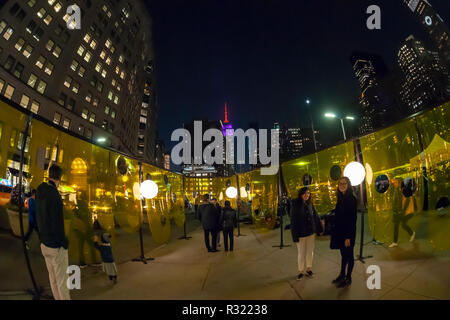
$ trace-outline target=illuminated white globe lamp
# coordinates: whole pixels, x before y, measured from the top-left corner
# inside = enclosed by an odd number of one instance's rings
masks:
[[[237,189],[234,187],[231,186],[226,189],[226,196],[231,199],[232,199],[236,198],[237,194]]]
[[[345,167],[343,175],[349,178],[350,181],[353,187],[361,184],[364,180],[366,172],[364,167],[361,163],[357,162],[351,162]]]
[[[154,181],[150,180],[146,180],[141,184],[140,188],[140,192],[142,196],[146,199],[153,199],[158,193],[158,187],[156,183]]]

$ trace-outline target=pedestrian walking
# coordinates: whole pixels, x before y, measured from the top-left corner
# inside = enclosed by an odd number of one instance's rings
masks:
[[[311,278],[314,274],[312,270],[315,242],[315,234],[319,235],[323,232],[320,218],[311,201],[311,193],[308,187],[304,187],[300,189],[297,199],[294,200],[291,209],[291,230],[293,241],[297,245],[298,253],[298,272],[297,280],[301,280],[305,275]]]
[[[47,268],[52,292],[55,300],[70,300],[70,294],[67,286],[68,250],[69,243],[64,229],[63,202],[57,188],[59,187],[62,173],[62,169],[56,165],[52,165],[49,169],[49,174],[48,183],[44,182],[39,185],[36,192],[36,215],[42,254],[43,254]]]
[[[412,218],[417,206],[415,199],[413,195],[413,188],[407,184],[406,187],[402,178],[398,178],[393,180],[393,184],[394,188],[392,200],[393,206],[394,237],[393,243],[389,245],[389,248],[393,248],[398,246],[399,229],[400,225],[409,234],[410,238],[410,242],[413,242],[415,238],[415,233],[408,224],[408,221]]]
[[[113,284],[117,284],[117,268],[114,261],[111,243],[111,235],[106,232],[101,234],[101,236],[97,235],[94,236],[94,245],[96,249],[100,251],[102,262],[103,270],[107,275],[109,279]]]
[[[199,218],[202,224],[204,230],[204,234],[205,244],[208,252],[217,252],[217,230],[219,226],[219,218],[217,215],[217,211],[214,205],[209,202],[209,194],[204,194],[202,203],[198,207]]]
[[[351,277],[354,265],[354,249],[356,234],[357,208],[357,201],[352,188],[351,183],[348,177],[341,177],[338,182],[337,198],[337,202],[335,210],[335,224],[331,234],[331,240],[330,245],[331,249],[339,249],[341,254],[341,270],[339,276],[331,282],[340,288],[349,286],[353,282]]]
[[[234,247],[234,228],[237,227],[237,215],[235,210],[231,206],[230,201],[226,200],[224,204],[226,204],[222,210],[221,218],[220,223],[223,229],[223,235],[225,251],[233,251]]]

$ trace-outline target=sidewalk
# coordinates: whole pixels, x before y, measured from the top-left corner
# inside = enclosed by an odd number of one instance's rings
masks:
[[[427,245],[418,240],[415,244],[408,243],[398,248],[390,249],[372,244],[366,245],[365,254],[375,256],[364,263],[357,261],[355,265],[352,287],[345,289],[337,289],[330,283],[339,273],[340,257],[338,251],[329,249],[329,237],[319,237],[316,242],[315,259],[313,269],[316,274],[314,278],[297,281],[296,246],[281,249],[271,247],[279,243],[279,229],[260,234],[248,226],[242,226],[242,232],[245,236],[236,239],[235,252],[224,252],[208,253],[204,247],[202,230],[198,229],[192,233],[192,240],[175,241],[151,251],[149,255],[157,259],[147,264],[127,262],[119,266],[118,284],[114,286],[109,285],[104,274],[100,271],[82,280],[82,290],[72,292],[72,298],[77,299],[218,299],[340,299],[450,299],[450,258],[445,256],[425,254],[420,250]],[[372,264],[380,265],[382,276],[382,290],[368,290],[366,284],[366,267]],[[285,230],[286,243],[291,244],[290,230]]]

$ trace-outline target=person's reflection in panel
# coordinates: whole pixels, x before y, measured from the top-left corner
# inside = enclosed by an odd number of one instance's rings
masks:
[[[74,220],[74,226],[76,246],[78,251],[79,265],[82,267],[86,267],[88,259],[84,252],[84,246],[87,245],[89,249],[88,250],[90,259],[94,264],[96,261],[96,253],[94,248],[93,239],[94,234],[93,227],[92,215],[89,209],[87,193],[83,191],[81,191],[78,196],[77,207],[74,211],[75,215]]]
[[[392,200],[393,215],[394,229],[394,239],[393,243],[388,248],[393,248],[398,246],[398,242],[399,230],[400,224],[405,231],[410,235],[410,242],[413,242],[415,237],[415,232],[411,229],[407,223],[412,218],[415,211],[415,200],[413,194],[414,189],[412,179],[409,179],[405,185],[405,183],[402,178],[397,178],[392,180],[392,184],[394,188]]]

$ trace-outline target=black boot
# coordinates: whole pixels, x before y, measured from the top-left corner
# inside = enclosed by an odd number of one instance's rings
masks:
[[[339,274],[339,276],[331,282],[333,283],[331,284],[337,284],[341,282],[343,279],[344,281],[345,275],[343,274]]]
[[[348,287],[351,285],[352,281],[351,277],[350,276],[346,276],[342,281],[337,284],[338,289],[339,288],[343,288]]]

